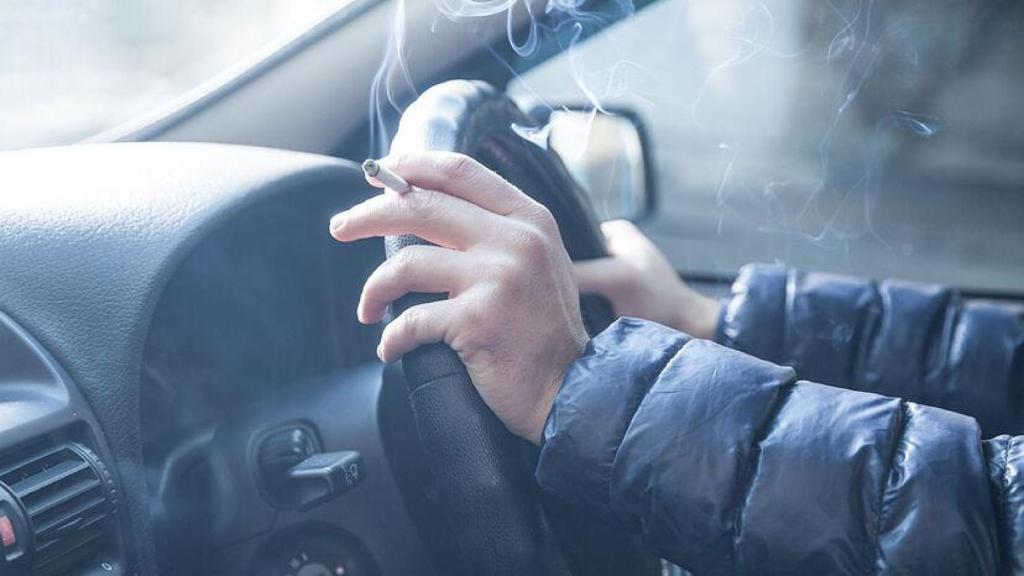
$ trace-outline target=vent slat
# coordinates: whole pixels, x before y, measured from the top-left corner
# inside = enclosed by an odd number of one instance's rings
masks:
[[[84,530],[76,530],[75,534],[65,537],[49,538],[36,543],[36,552],[37,556],[48,549],[56,547],[67,547],[74,548],[78,546],[78,541],[87,535],[97,531],[95,527],[95,520],[88,523],[94,527],[87,530],[85,522],[78,527]],[[42,558],[49,558],[48,554],[42,554]]]
[[[94,531],[85,532],[75,538],[74,542],[62,541],[59,543],[68,544],[63,548],[52,551],[36,562],[35,568],[37,573],[43,573],[49,568],[65,559],[69,556],[75,554],[82,554],[84,559],[89,552],[85,547],[103,537],[103,532],[99,530],[92,530]],[[37,555],[40,553],[37,548]]]
[[[98,524],[100,524],[106,521],[108,517],[106,514],[97,514],[88,519],[84,520],[80,526],[83,529],[87,529],[94,528]]]
[[[64,446],[55,446],[41,452],[37,452],[27,456],[22,457],[14,463],[0,469],[0,480],[9,485],[13,482],[7,477],[13,475],[13,472],[19,471],[27,467],[32,464],[45,460],[63,451],[69,450]]]
[[[65,461],[51,468],[44,469],[38,473],[10,486],[11,490],[20,498],[24,500],[41,489],[48,487],[81,471],[91,468],[87,462],[80,459],[76,461]]]
[[[101,486],[99,479],[94,477],[90,478],[86,478],[69,486],[61,488],[56,492],[40,497],[39,501],[27,505],[29,516],[35,518],[48,511],[56,507],[66,503],[95,489]]]
[[[3,468],[0,477],[22,504],[34,535],[34,568],[32,573],[38,576],[66,574],[97,553],[103,545],[101,541],[107,534],[106,522],[109,518],[108,501],[105,485],[107,477],[97,456],[84,446],[76,443],[66,443],[22,452],[16,456],[16,464]]]
[[[63,523],[67,523],[68,519],[73,517],[82,515],[92,510],[105,504],[105,500],[101,497],[95,497],[84,502],[72,509],[65,511],[65,513],[45,523],[34,523],[37,537],[43,537],[50,531],[61,526]],[[79,524],[80,528],[85,525],[84,521]]]

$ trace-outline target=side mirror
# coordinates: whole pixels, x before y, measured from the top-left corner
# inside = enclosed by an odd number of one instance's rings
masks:
[[[552,111],[548,119],[550,130],[548,144],[562,159],[566,166],[588,195],[597,215],[602,221],[621,219],[639,222],[653,213],[655,206],[655,184],[644,127],[635,113],[621,109],[607,109],[607,114],[594,110],[574,109],[570,107]]]

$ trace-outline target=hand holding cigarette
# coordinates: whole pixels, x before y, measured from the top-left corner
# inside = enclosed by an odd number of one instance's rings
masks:
[[[377,356],[390,363],[423,344],[445,342],[458,353],[485,402],[513,432],[538,444],[549,410],[569,366],[583,351],[588,340],[579,311],[579,296],[569,259],[551,211],[469,156],[449,152],[427,151],[393,155],[382,161],[364,163],[368,181],[405,193],[375,195],[333,217],[329,226],[334,239],[344,242],[410,233],[433,244],[407,246],[381,264],[365,283],[356,313],[361,323],[381,322],[390,304],[408,293],[446,294],[449,298],[411,306],[384,327]],[[386,166],[402,176],[392,179]]]

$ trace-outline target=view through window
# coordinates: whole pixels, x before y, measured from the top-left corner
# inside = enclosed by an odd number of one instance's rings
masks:
[[[1024,113],[1024,4],[1015,2],[811,0],[764,1],[665,0],[638,11],[636,15],[530,71],[512,85],[512,93],[551,103],[586,103],[588,91],[606,104],[633,107],[645,120],[650,133],[660,188],[660,212],[644,226],[680,270],[701,274],[730,274],[749,261],[777,262],[809,269],[947,283],[973,288],[1015,291],[1024,290]]]
[[[276,42],[284,41],[349,4],[351,0],[6,0],[0,3],[0,138],[0,150],[76,142],[136,118],[165,105]]]

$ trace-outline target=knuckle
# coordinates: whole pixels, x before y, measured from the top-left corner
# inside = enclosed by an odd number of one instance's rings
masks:
[[[367,280],[363,286],[360,297],[364,301],[368,303],[374,303],[378,301],[383,288],[384,281],[380,269],[377,270]]]
[[[559,234],[557,222],[552,213],[546,206],[536,203],[529,213],[528,220],[542,230],[545,234],[552,235]]]
[[[400,315],[400,320],[394,331],[396,336],[415,337],[422,325],[423,319],[422,311],[417,307],[411,307]]]
[[[521,274],[520,266],[515,260],[502,258],[495,262],[492,274],[495,281],[498,285],[503,285],[508,284],[518,279]]]
[[[408,194],[403,197],[405,201],[406,207],[413,215],[419,218],[428,219],[433,217],[438,212],[442,197],[440,193],[428,190],[416,190],[415,192]]]
[[[400,171],[407,166],[413,161],[413,155],[408,152],[401,152],[394,154],[390,154],[383,160],[389,168],[395,171]]]
[[[368,279],[363,288],[363,297],[369,300],[374,301],[379,300],[392,290],[396,280],[401,274],[398,263],[392,258],[379,267]]]
[[[471,177],[476,173],[479,165],[472,157],[461,153],[453,153],[445,155],[441,160],[439,168],[441,173],[451,178],[459,179],[463,179]]]
[[[523,258],[510,258],[506,261],[496,264],[488,281],[480,285],[484,300],[503,306],[517,306],[525,302],[537,281],[538,266]],[[540,274],[546,273],[541,269]]]
[[[410,246],[401,250],[391,258],[390,275],[396,277],[401,277],[411,273],[417,259],[417,255],[416,246]]]
[[[550,248],[550,241],[548,237],[544,232],[537,228],[532,226],[528,226],[523,229],[518,240],[519,252],[529,265],[536,265],[547,261]]]

